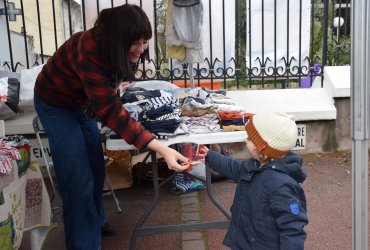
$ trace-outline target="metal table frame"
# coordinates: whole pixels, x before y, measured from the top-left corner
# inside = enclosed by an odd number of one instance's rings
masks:
[[[225,216],[227,220],[201,222],[165,225],[147,227],[143,227],[143,225],[158,203],[160,187],[169,180],[169,178],[159,183],[158,176],[157,157],[156,152],[150,151],[146,157],[147,159],[151,155],[153,176],[153,189],[154,189],[152,201],[149,207],[145,211],[136,224],[130,242],[130,249],[134,249],[136,238],[140,236],[176,231],[199,229],[222,229],[227,228],[230,222],[231,215],[221,204],[216,197],[213,191],[211,180],[211,172],[208,166],[206,168],[206,183],[207,193],[210,199],[213,203]],[[246,131],[235,131],[233,132],[222,132],[203,134],[180,135],[175,137],[164,140],[158,140],[162,143],[168,146],[183,143],[210,144],[235,143],[244,141],[246,137]],[[137,149],[133,146],[128,144],[122,139],[108,139],[106,143],[106,150],[132,150]]]

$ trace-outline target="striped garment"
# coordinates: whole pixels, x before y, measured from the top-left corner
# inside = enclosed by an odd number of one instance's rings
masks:
[[[0,138],[0,173],[2,174],[6,174],[10,173],[13,167],[13,160],[21,160],[21,156],[18,150],[18,149],[15,148],[8,145],[2,140]]]

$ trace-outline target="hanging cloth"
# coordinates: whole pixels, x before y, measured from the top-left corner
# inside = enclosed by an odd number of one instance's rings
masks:
[[[200,0],[173,0],[173,5],[180,7],[190,7],[196,5],[200,3]]]
[[[181,62],[186,63],[194,63],[203,61],[202,42],[203,7],[201,0],[168,0],[168,16],[166,26],[166,30],[167,52],[169,53],[169,57],[177,59]],[[185,49],[185,57],[183,53]]]

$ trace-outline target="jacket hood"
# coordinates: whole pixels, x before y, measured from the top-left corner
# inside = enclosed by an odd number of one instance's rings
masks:
[[[302,168],[302,164],[303,160],[302,157],[292,152],[289,152],[286,156],[280,159],[272,161],[265,165],[265,167],[268,167],[278,171],[283,172],[287,174],[299,183],[304,183],[302,182],[306,179],[307,175]]]

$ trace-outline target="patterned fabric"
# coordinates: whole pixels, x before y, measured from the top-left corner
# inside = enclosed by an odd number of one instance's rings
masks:
[[[0,245],[1,249],[13,249],[14,244],[14,240],[15,234],[13,227],[14,227],[13,220],[11,215],[8,215],[10,216],[3,221],[0,221],[0,236],[1,234],[0,241]]]
[[[11,172],[13,165],[13,160],[20,160],[21,158],[21,156],[17,149],[13,147],[7,145],[4,141],[0,139],[0,173],[5,174],[7,174]]]
[[[2,140],[9,146],[16,147],[16,148],[20,146],[27,146],[27,149],[30,149],[30,144],[28,140],[24,136],[20,135],[9,135],[2,137]]]
[[[143,104],[144,104],[146,109],[157,108],[162,107],[160,106],[168,105],[174,108],[176,108],[179,106],[179,102],[177,99],[173,98],[171,94],[164,91],[161,91],[161,96],[159,97],[155,97],[147,99],[142,100],[136,103]]]
[[[36,249],[41,249],[44,241],[49,231],[54,226],[51,222],[51,208],[49,196],[35,157],[29,150],[28,154],[20,154],[23,159],[16,161],[12,161],[14,166],[9,174],[0,174],[0,249],[19,249],[25,231],[32,231],[35,237],[31,237],[31,245]],[[19,174],[19,167],[21,162],[26,162],[29,164],[21,164],[23,170]],[[22,151],[27,151],[27,148],[23,145]]]
[[[193,177],[190,175],[186,173],[176,173],[172,179],[172,184],[170,190],[171,193],[176,194],[181,194],[193,191],[197,191],[202,189],[205,187],[202,181],[197,180]]]
[[[71,110],[82,111],[90,104],[97,118],[98,116],[104,124],[112,129],[130,144],[134,144],[139,149],[144,148],[154,137],[150,132],[146,131],[142,125],[133,119],[127,111],[123,108],[117,93],[118,83],[113,74],[112,68],[106,56],[101,53],[95,40],[93,39],[92,30],[75,33],[66,43],[62,45],[48,61],[37,78],[35,86],[35,92],[45,104],[55,107],[61,107]]]
[[[42,186],[43,182],[41,178],[34,178],[36,179],[31,179],[27,180],[25,191],[26,203],[25,209],[26,207],[25,216],[25,227],[30,227],[33,225],[41,223],[42,213],[42,198],[43,188]]]
[[[195,116],[199,117],[211,112],[212,109],[216,107],[213,104],[209,103],[202,103],[198,101],[192,97],[188,97],[186,98],[185,98],[181,107],[181,112],[182,116]]]
[[[11,172],[7,174],[0,174],[0,191],[1,191],[6,187],[12,182],[14,181],[14,173],[16,170],[16,168],[12,167]],[[0,201],[0,205],[4,203]],[[2,196],[2,200],[3,202],[3,198]],[[0,199],[1,201],[1,197]]]
[[[190,133],[208,133],[219,132],[220,130],[220,125],[218,124],[219,120],[215,114],[206,114],[206,115],[199,117],[192,117],[182,116],[181,119],[182,122],[181,125],[184,129]]]

